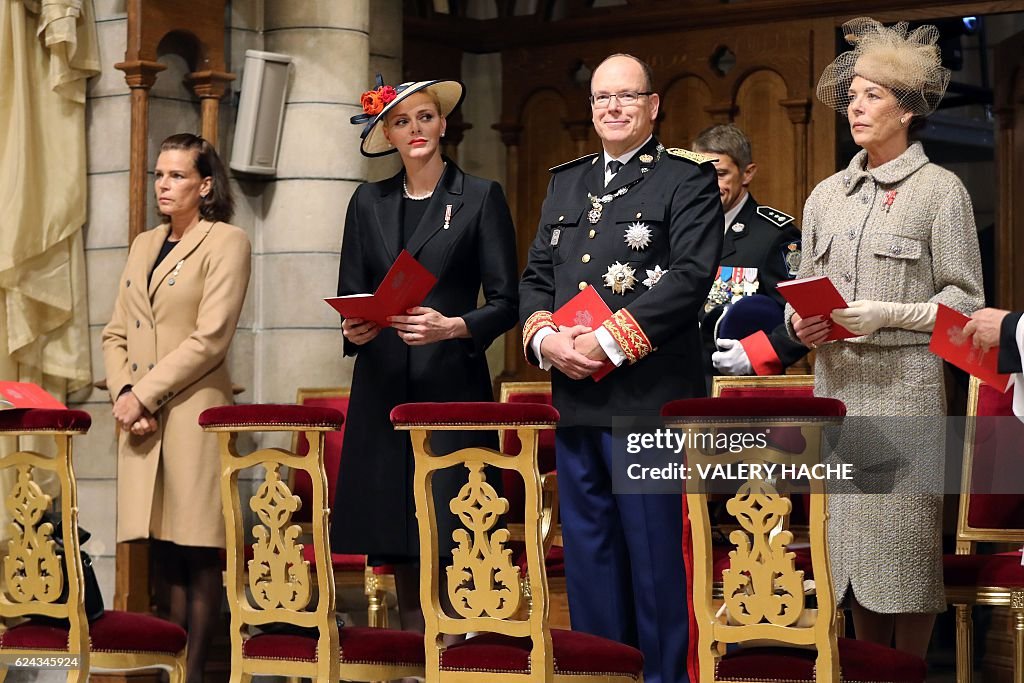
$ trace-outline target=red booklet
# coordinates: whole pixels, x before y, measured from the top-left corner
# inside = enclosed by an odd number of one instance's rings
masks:
[[[569,327],[581,325],[595,329],[611,316],[612,312],[593,285],[588,285],[585,289],[571,299],[553,314],[553,320],[556,325]],[[595,381],[599,381],[616,367],[611,361],[606,361],[605,365],[591,376]]]
[[[406,250],[402,250],[374,294],[357,294],[328,298],[324,300],[346,318],[358,318],[372,321],[383,327],[390,327],[389,316],[402,315],[409,309],[420,305],[437,281],[436,277],[423,266]]]
[[[0,410],[32,408],[41,409],[66,409],[66,407],[41,387],[35,384],[30,383],[7,381],[0,381]]]
[[[778,291],[793,307],[800,316],[805,319],[820,315],[831,322],[830,314],[832,310],[848,308],[847,303],[827,275],[784,281],[777,285]],[[858,336],[832,320],[832,331],[824,341],[834,341]]]
[[[974,347],[972,336],[964,335],[964,327],[970,319],[959,312],[939,303],[935,324],[929,347],[930,351],[947,361],[1003,392],[1007,390],[1011,377],[1007,374],[999,374],[998,369],[999,346],[984,350]]]

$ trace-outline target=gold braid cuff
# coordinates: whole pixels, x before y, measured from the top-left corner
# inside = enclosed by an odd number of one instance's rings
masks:
[[[603,323],[603,327],[608,330],[625,354],[630,364],[634,363],[646,356],[653,350],[649,339],[627,309],[623,308],[618,311],[610,318]]]
[[[554,324],[552,313],[548,311],[541,310],[536,312],[529,317],[523,327],[523,348],[524,356],[529,360],[529,354],[528,352],[532,338],[540,329],[549,328],[557,332],[558,327]]]

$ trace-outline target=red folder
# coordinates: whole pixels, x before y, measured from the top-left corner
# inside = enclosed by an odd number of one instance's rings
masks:
[[[324,300],[346,318],[357,318],[372,321],[382,327],[390,327],[389,316],[405,314],[408,309],[421,305],[438,279],[423,266],[406,250],[402,250],[374,294],[357,294],[328,298]]]
[[[581,325],[595,329],[612,316],[612,312],[593,285],[588,285],[585,289],[568,301],[553,314],[553,321],[556,325],[570,327]],[[591,376],[595,381],[599,381],[616,367],[611,361],[606,361],[604,366]]]
[[[0,381],[0,410],[32,408],[43,409],[66,409],[66,407],[38,385],[30,383],[7,381]]]
[[[959,312],[939,303],[935,325],[929,347],[930,351],[947,361],[1005,393],[1011,378],[1009,374],[1000,374],[997,369],[999,350],[998,346],[985,350],[974,347],[972,337],[964,334],[964,327],[970,319]]]
[[[777,285],[778,291],[793,307],[800,316],[805,319],[820,315],[831,322],[832,326],[830,334],[824,341],[834,341],[858,336],[830,319],[830,312],[836,309],[844,309],[849,306],[827,275],[784,281]]]

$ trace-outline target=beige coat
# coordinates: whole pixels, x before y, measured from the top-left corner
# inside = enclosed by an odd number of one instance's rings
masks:
[[[837,596],[841,600],[851,588],[858,603],[878,613],[940,612],[946,608],[943,586],[941,544],[942,472],[945,402],[942,361],[928,350],[929,333],[884,327],[873,334],[819,346],[815,366],[815,395],[842,399],[849,415],[833,455],[857,468],[852,488],[831,484],[829,502],[829,540],[831,565]],[[920,143],[913,144],[899,158],[867,171],[865,151],[858,153],[845,170],[819,183],[806,202],[803,225],[803,259],[799,277],[828,275],[847,301],[936,302],[968,314],[983,305],[981,264],[970,197],[956,175],[929,162]],[[792,308],[787,306],[786,319],[791,326]]]
[[[208,407],[232,403],[231,381],[224,361],[243,305],[250,274],[250,243],[243,229],[227,224],[202,221],[178,243],[153,272],[147,288],[150,271],[170,228],[164,225],[141,234],[131,246],[111,320],[103,332],[103,348],[108,388],[115,401],[126,384],[156,417],[160,426],[154,433],[141,437],[121,432],[119,442],[117,541],[152,537],[184,545],[224,547],[225,537],[219,490],[219,460],[216,436],[202,432],[197,423],[198,415]]]

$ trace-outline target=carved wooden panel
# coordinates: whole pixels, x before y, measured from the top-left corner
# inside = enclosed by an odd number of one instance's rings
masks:
[[[797,165],[794,127],[785,108],[781,103],[789,99],[787,85],[779,74],[770,70],[762,69],[752,73],[743,80],[736,95],[736,114],[735,123],[752,139],[753,157],[758,166],[758,171],[750,187],[751,192],[759,202],[769,204],[792,215],[798,216],[804,199],[799,190],[800,180],[794,175]]]
[[[704,129],[713,123],[709,109],[712,105],[711,89],[704,80],[696,76],[685,76],[678,79],[666,88],[661,96],[661,112],[657,135],[666,147],[675,147],[690,148],[695,137]]]

